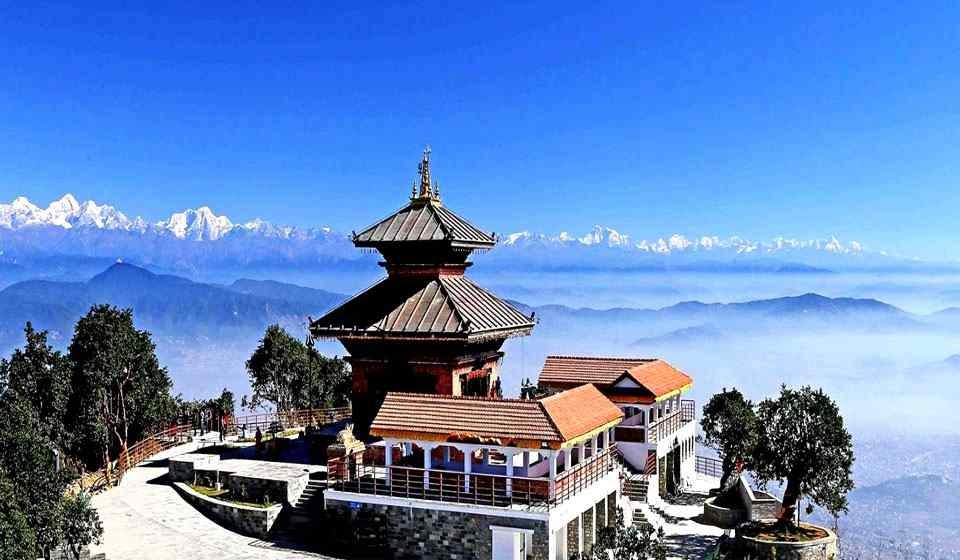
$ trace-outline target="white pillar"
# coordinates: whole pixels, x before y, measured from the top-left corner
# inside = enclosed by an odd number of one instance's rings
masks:
[[[450,446],[444,446],[444,461],[448,466],[451,461],[451,455]]]
[[[547,456],[549,465],[549,490],[551,498],[555,491],[555,483],[557,472],[557,467],[558,451],[549,451]]]
[[[514,475],[514,466],[513,462],[515,454],[515,451],[508,450],[504,450],[506,458],[506,473],[507,477],[506,484],[506,496],[512,496],[512,478]]]
[[[463,450],[464,458],[464,490],[469,492],[470,488],[470,474],[472,471],[472,449],[468,448]]]
[[[385,446],[385,456],[386,484],[389,486],[391,483],[392,450],[395,443],[391,440],[384,440]]]
[[[586,442],[582,441],[578,447],[578,464],[584,463],[586,456]]]
[[[569,447],[562,450],[564,461],[564,472],[568,471],[572,465],[572,448]]]
[[[423,475],[424,485],[424,489],[429,489],[429,472],[432,467],[432,451],[435,445],[428,445],[423,445],[424,461],[423,459],[424,471]]]
[[[610,431],[609,429],[604,431],[602,434],[602,446],[605,450],[606,449],[610,447]]]
[[[593,435],[591,442],[591,458],[595,457],[598,453],[598,449],[599,437],[598,435]]]

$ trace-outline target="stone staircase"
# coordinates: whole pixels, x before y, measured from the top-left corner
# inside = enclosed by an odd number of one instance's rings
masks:
[[[291,515],[297,515],[310,517],[319,511],[323,511],[323,492],[326,488],[326,482],[324,481],[311,479],[302,493],[297,502],[291,506],[290,511]]]
[[[630,500],[643,503],[647,502],[647,495],[649,487],[649,483],[647,479],[638,476],[630,477],[629,476],[624,480],[623,487],[623,492]]]

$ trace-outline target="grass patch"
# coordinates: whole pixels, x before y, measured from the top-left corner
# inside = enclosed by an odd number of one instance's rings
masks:
[[[196,492],[205,496],[210,497],[219,498],[224,495],[228,493],[228,490],[214,488],[206,486],[199,485],[189,484],[190,488]]]
[[[210,498],[236,505],[246,506],[256,508],[263,509],[271,507],[279,502],[258,503],[234,499],[230,495],[229,490],[212,488],[207,486],[188,484],[191,489],[198,493]]]
[[[737,534],[764,541],[799,542],[807,542],[824,538],[830,534],[822,528],[810,524],[790,525],[785,526],[774,523],[754,523],[737,528]]]

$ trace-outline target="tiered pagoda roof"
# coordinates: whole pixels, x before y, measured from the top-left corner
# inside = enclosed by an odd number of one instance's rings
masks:
[[[477,228],[441,204],[438,183],[432,182],[430,168],[430,152],[428,147],[419,166],[419,182],[415,182],[410,202],[403,208],[352,237],[356,247],[377,249],[384,255],[388,277],[312,323],[310,329],[314,337],[343,338],[373,337],[465,339],[469,341],[510,337],[529,334],[534,325],[533,320],[465,277],[467,258],[472,251],[489,249],[496,244],[495,237]]]
[[[528,334],[534,325],[533,320],[462,275],[439,275],[434,277],[412,276],[389,276],[314,322],[310,328],[315,334],[330,337],[400,337],[424,335],[471,339],[492,337],[499,338]]]
[[[614,402],[648,404],[673,396],[693,386],[693,378],[662,359],[652,358],[618,358],[571,356],[548,356],[539,377],[539,384],[561,389],[589,383],[595,385]]]
[[[494,246],[496,242],[492,234],[485,233],[436,202],[415,197],[408,205],[360,233],[355,235],[353,239],[355,245],[359,247],[376,247],[386,244],[396,243],[444,241],[456,246],[481,249]]]

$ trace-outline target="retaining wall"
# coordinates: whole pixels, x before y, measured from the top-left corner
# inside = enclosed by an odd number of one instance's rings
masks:
[[[492,558],[492,527],[507,527],[532,530],[532,544],[527,557],[532,560],[548,560],[549,534],[546,521],[503,517],[462,512],[389,505],[345,502],[337,500],[327,500],[326,504],[328,512],[353,519],[364,513],[380,518],[384,521],[372,530],[382,531],[381,535],[358,535],[358,538],[371,540],[384,539],[391,558],[423,558],[456,560]]]
[[[187,484],[183,482],[173,482],[174,486],[181,496],[199,510],[221,524],[240,533],[259,538],[266,538],[280,514],[283,506],[279,504],[264,508],[260,508],[232,503],[205,496],[195,491]]]

